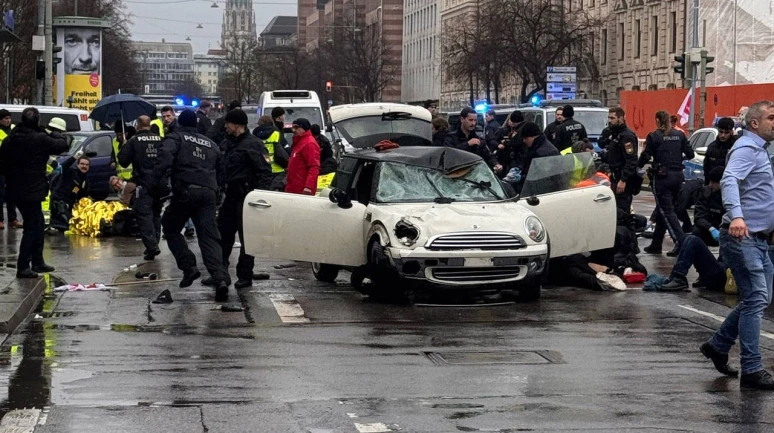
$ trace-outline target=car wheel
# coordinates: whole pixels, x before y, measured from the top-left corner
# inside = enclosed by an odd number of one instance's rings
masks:
[[[340,267],[333,265],[317,263],[312,263],[312,270],[315,277],[318,281],[329,282],[334,282],[338,276],[340,269]]]
[[[541,296],[541,292],[542,286],[539,282],[534,284],[521,285],[518,289],[518,294],[516,298],[519,302],[530,302],[537,301]]]
[[[369,298],[377,302],[383,302],[406,305],[410,305],[414,303],[415,299],[415,293],[413,289],[406,287],[399,274],[390,265],[384,249],[377,239],[369,245],[369,266],[371,270],[371,283],[363,286],[362,292],[370,297]]]

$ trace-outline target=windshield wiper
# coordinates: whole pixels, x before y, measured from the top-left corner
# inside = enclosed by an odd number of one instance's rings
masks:
[[[438,187],[432,181],[427,172],[423,172],[424,176],[429,183],[439,196],[434,199],[435,203],[443,204],[447,204],[451,203],[455,201],[455,199],[449,197],[445,197]]]
[[[482,189],[484,189],[491,193],[497,200],[503,200],[491,187],[491,183],[487,181],[475,181],[465,178],[459,177],[461,178],[452,178],[455,180],[460,180],[469,183]]]

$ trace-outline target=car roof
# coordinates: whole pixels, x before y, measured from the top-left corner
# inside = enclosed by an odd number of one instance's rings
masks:
[[[329,114],[332,122],[340,122],[352,118],[381,115],[385,113],[396,112],[405,112],[410,114],[414,118],[431,122],[432,117],[429,111],[423,107],[396,103],[362,103],[360,104],[352,104],[332,106],[329,110]]]
[[[53,106],[31,105],[2,104],[0,105],[0,109],[5,109],[12,112],[20,112],[29,107],[33,107],[37,108],[39,112],[46,113],[70,113],[74,114],[89,113],[85,110],[65,107]]]
[[[483,159],[479,156],[470,152],[449,147],[433,146],[407,146],[393,149],[378,151],[374,149],[366,149],[346,154],[342,157],[377,162],[393,162],[439,170],[448,172],[472,165]]]
[[[114,131],[104,130],[101,130],[97,131],[71,131],[65,132],[65,135],[74,135],[91,136],[106,135],[104,134],[110,135],[114,135]]]

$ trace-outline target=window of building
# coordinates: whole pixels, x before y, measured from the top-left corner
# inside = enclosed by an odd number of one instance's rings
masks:
[[[618,37],[620,42],[619,56],[619,60],[624,60],[625,52],[625,36],[624,25],[623,23],[619,23],[618,33]]]
[[[604,66],[607,62],[608,48],[608,40],[607,29],[603,29],[602,32],[602,45],[601,62]]]
[[[635,58],[639,58],[641,54],[641,41],[642,37],[641,26],[641,21],[639,20],[635,20],[635,39],[636,37],[635,46]]]
[[[677,35],[678,37],[677,28],[677,23],[676,12],[670,12],[670,24],[671,28],[670,43],[670,53],[675,53],[677,45]]]
[[[651,31],[652,35],[651,40],[651,53],[654,57],[658,55],[659,39],[658,16],[652,16],[652,27]]]

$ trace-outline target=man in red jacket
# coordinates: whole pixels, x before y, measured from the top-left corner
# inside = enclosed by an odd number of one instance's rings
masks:
[[[292,130],[294,135],[290,158],[287,169],[287,180],[285,192],[298,194],[315,195],[317,187],[317,180],[320,168],[320,148],[310,130],[311,126],[310,121],[304,118],[299,118],[293,121]]]

